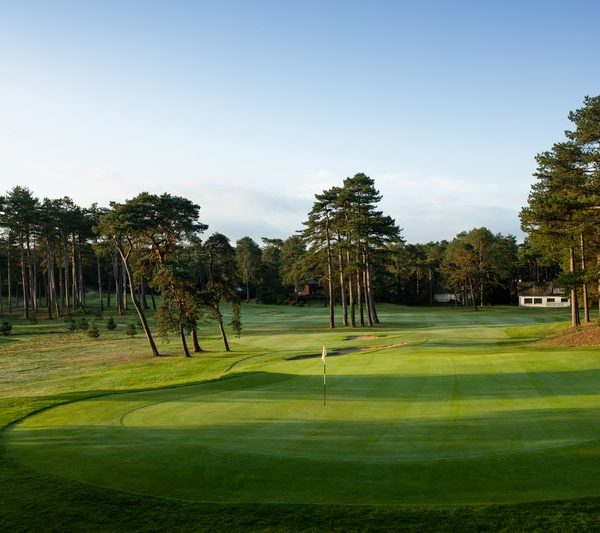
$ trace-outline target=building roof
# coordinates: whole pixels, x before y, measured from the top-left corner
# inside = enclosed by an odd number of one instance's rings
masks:
[[[552,282],[543,283],[527,282],[523,282],[518,284],[518,292],[519,296],[531,297],[529,296],[538,297],[542,297],[565,296],[565,291],[563,288],[554,286]]]

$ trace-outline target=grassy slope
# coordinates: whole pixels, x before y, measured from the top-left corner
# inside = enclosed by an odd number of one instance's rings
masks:
[[[60,530],[66,523],[73,528],[106,529],[163,529],[169,525],[178,529],[269,528],[294,529],[353,528],[403,526],[419,528],[428,526],[467,529],[487,525],[490,529],[524,527],[556,528],[593,526],[598,516],[597,499],[547,504],[528,504],[506,507],[396,507],[391,505],[358,508],[335,505],[254,505],[196,504],[134,496],[68,481],[31,470],[3,455],[0,481],[5,495],[0,504],[0,515],[8,527],[20,524],[25,530],[39,525]],[[2,389],[1,420],[3,426],[35,409],[54,403],[117,390],[138,389],[200,381],[230,372],[264,370],[267,366],[272,372],[293,367],[300,373],[313,361],[273,362],[279,358],[311,352],[324,339],[332,347],[381,344],[381,339],[346,341],[347,331],[328,332],[317,326],[323,319],[323,310],[255,307],[246,310],[246,333],[232,357],[221,353],[216,339],[207,340],[208,355],[187,360],[179,358],[147,359],[142,339],[130,341],[117,334],[103,336],[99,343],[60,334],[61,325],[44,324],[19,327],[14,338],[4,340],[0,352]],[[497,355],[512,353],[521,341],[518,328],[509,331],[512,336],[498,342],[505,328],[539,321],[548,322],[557,319],[557,314],[497,309],[478,314],[447,311],[415,310],[401,313],[401,322],[378,329],[375,334],[386,335],[386,342],[428,343],[414,346],[432,359],[430,365],[441,377],[450,375],[455,370],[439,368],[439,361],[455,358],[456,352],[490,350]],[[564,357],[572,357],[573,353],[556,350],[540,362],[535,351],[527,363],[534,373],[564,370]],[[593,377],[588,371],[597,369],[596,352],[583,352],[571,361],[584,374],[564,384],[564,390],[584,379],[583,389],[590,388]],[[465,354],[461,367],[463,375],[482,375],[482,364],[491,376],[489,362]],[[502,329],[478,327],[470,330],[471,338],[465,340],[465,331],[456,327],[477,324],[502,324]],[[478,396],[493,382],[472,383]],[[28,335],[27,329],[47,329],[47,337]],[[552,394],[564,375],[560,374],[547,385]],[[431,393],[437,394],[441,382],[438,375],[430,385]],[[583,457],[577,468],[585,470],[590,458]],[[171,343],[166,350],[175,353],[178,347]],[[331,359],[330,367],[341,362],[343,358]],[[417,376],[420,372],[420,365],[410,366]],[[474,389],[466,389],[461,395],[473,395]],[[530,331],[526,337],[539,335],[540,331]],[[349,355],[345,361],[359,358]],[[288,333],[291,323],[295,333]]]

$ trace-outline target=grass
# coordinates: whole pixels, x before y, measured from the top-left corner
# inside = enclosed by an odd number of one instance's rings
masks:
[[[563,310],[496,308],[475,313],[447,308],[408,309],[385,305],[380,312],[384,324],[376,329],[325,329],[325,308],[248,306],[244,310],[244,336],[232,342],[233,353],[223,353],[215,332],[207,325],[203,342],[208,352],[187,360],[178,355],[177,343],[160,346],[168,357],[148,358],[144,339],[126,339],[123,326],[94,342],[81,334],[65,334],[61,322],[15,323],[14,335],[0,340],[0,422],[4,427],[0,465],[0,529],[156,530],[227,530],[509,529],[595,529],[600,515],[599,397],[600,354],[598,350],[538,346],[530,341],[562,329],[567,317]],[[318,354],[324,341],[330,351],[354,348],[361,350],[328,360],[328,406],[322,407],[321,362],[318,358],[288,360],[301,355]]]

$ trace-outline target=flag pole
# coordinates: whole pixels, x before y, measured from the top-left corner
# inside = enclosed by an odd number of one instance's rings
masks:
[[[323,343],[322,356],[321,358],[323,362],[323,405],[325,408],[326,404],[327,395],[326,392],[326,360],[327,352],[324,344]]]
[[[326,405],[326,396],[327,398],[326,391],[326,364],[324,361],[323,368],[323,402],[324,408]]]

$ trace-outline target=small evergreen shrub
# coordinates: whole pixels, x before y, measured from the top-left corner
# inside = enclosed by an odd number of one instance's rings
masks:
[[[70,316],[67,316],[64,320],[66,324],[67,328],[68,331],[72,333],[76,331],[77,327],[77,324],[74,318]]]
[[[107,320],[106,327],[109,331],[112,331],[116,329],[117,327],[117,325],[113,317],[112,316]]]
[[[78,329],[82,331],[87,331],[89,327],[89,324],[86,318],[84,317],[83,317],[79,320],[78,325]]]
[[[92,321],[91,324],[87,330],[87,335],[91,338],[95,339],[99,337],[100,333],[96,325],[95,321]]]
[[[128,324],[126,332],[127,332],[127,336],[128,335],[132,338],[134,337],[137,331],[136,325],[132,323],[131,323],[129,324]]]
[[[9,335],[12,329],[12,325],[7,321],[5,319],[0,325],[0,333],[3,335]]]

